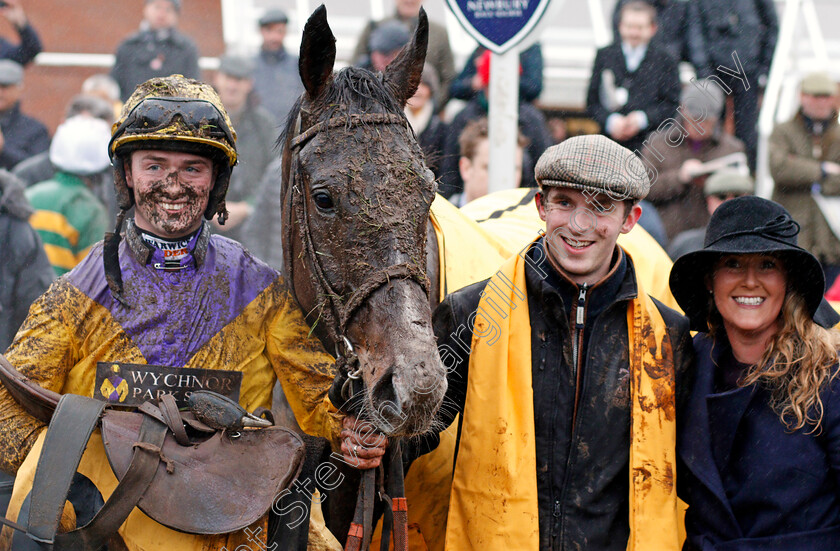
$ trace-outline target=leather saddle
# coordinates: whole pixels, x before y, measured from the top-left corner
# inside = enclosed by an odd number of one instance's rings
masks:
[[[265,419],[249,414],[231,399],[208,391],[194,392],[190,402],[190,411],[180,412],[172,395],[164,395],[157,404],[146,402],[135,411],[115,410],[103,401],[71,394],[58,395],[27,380],[0,355],[0,379],[28,411],[43,419],[52,409],[52,401],[57,400],[37,467],[31,495],[30,514],[24,525],[0,518],[0,522],[27,533],[30,538],[58,549],[79,550],[99,549],[115,534],[135,506],[158,522],[172,529],[195,534],[221,534],[239,530],[259,520],[298,475],[303,464],[304,444],[298,435]],[[106,455],[119,483],[109,499],[89,523],[70,532],[58,533],[58,526],[72,480],[91,435],[96,427],[100,428]]]

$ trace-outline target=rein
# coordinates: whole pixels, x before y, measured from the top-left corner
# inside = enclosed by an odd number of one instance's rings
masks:
[[[319,316],[324,318],[328,335],[335,345],[337,374],[329,393],[330,400],[340,408],[358,414],[359,404],[352,399],[365,389],[358,357],[346,333],[347,326],[354,314],[376,290],[394,279],[414,279],[429,295],[429,282],[425,271],[410,263],[400,263],[370,272],[359,286],[346,295],[340,295],[327,278],[312,238],[306,198],[298,178],[299,152],[318,132],[337,127],[349,128],[369,124],[396,124],[409,128],[402,115],[377,113],[339,115],[318,123],[301,133],[301,113],[298,114],[290,147],[292,153],[291,168],[291,206],[298,221],[299,236],[303,247],[303,257],[310,263],[309,277],[314,289],[323,300]],[[381,547],[387,550],[392,526],[396,551],[407,550],[407,506],[404,494],[404,484],[400,441],[391,444],[388,454],[389,471],[387,477],[382,468],[363,471],[357,498],[357,504],[345,547],[346,551],[367,550],[371,535],[376,482],[379,478],[379,497],[389,505],[385,514]]]

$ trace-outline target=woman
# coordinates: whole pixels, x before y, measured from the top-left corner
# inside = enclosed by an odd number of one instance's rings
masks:
[[[743,197],[727,201],[716,210],[707,229],[704,249],[682,256],[675,262],[670,278],[672,292],[696,331],[697,374],[684,410],[678,413],[678,487],[681,498],[688,503],[685,550],[754,551],[762,550],[813,551],[840,550],[840,388],[837,353],[840,343],[840,331],[824,329],[835,324],[838,316],[823,305],[824,275],[816,258],[795,244],[799,226],[781,205],[756,197]]]

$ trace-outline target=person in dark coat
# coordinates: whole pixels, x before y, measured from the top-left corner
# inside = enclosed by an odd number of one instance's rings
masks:
[[[118,46],[111,74],[120,87],[122,101],[125,102],[137,86],[150,78],[181,74],[189,78],[202,79],[198,63],[198,49],[193,40],[176,29],[181,7],[181,0],[146,0],[140,30],[126,39]]]
[[[705,72],[709,71],[705,40],[697,18],[694,12],[694,3],[682,0],[644,0],[656,9],[658,29],[651,42],[664,46],[675,60],[689,62],[695,69],[700,77],[707,76]],[[619,26],[621,9],[624,5],[637,0],[618,0],[613,11],[613,36],[619,36]]]
[[[448,126],[436,113],[437,111],[435,101],[440,84],[436,71],[433,66],[427,63],[424,67],[421,77],[421,82],[415,94],[408,101],[404,109],[407,118],[416,135],[424,154],[427,167],[434,172],[435,178],[439,178],[441,162]]]
[[[223,225],[213,221],[215,231],[250,248],[250,244],[243,240],[242,225],[253,212],[258,193],[258,189],[267,167],[275,156],[274,145],[278,134],[277,123],[271,113],[258,104],[254,92],[254,64],[250,58],[227,54],[221,56],[219,70],[212,81],[237,131],[238,162],[236,171],[231,177],[226,197],[226,206],[229,217]]]
[[[663,46],[650,41],[657,31],[655,8],[645,2],[635,1],[624,5],[621,10],[620,39],[597,52],[587,93],[587,112],[601,127],[603,133],[632,151],[641,150],[644,139],[666,119],[674,116],[679,103],[680,85],[677,63]]]
[[[698,19],[704,36],[710,66],[705,71],[698,69],[701,75],[716,75],[731,88],[734,106],[735,135],[745,144],[751,167],[754,170],[757,144],[757,126],[760,91],[769,72],[779,32],[778,18],[773,0],[692,0],[693,17]],[[721,66],[728,69],[722,72]]]
[[[0,38],[0,59],[10,59],[22,65],[28,65],[42,50],[42,45],[39,36],[30,23],[21,4],[21,0],[6,0],[0,8],[0,15],[12,25],[19,38],[19,44],[14,44],[4,38]]]
[[[818,259],[797,245],[798,224],[780,204],[751,196],[733,199],[720,206],[710,220],[703,249],[680,257],[673,266],[669,281],[674,296],[692,322],[698,371],[685,406],[678,410],[677,466],[678,494],[688,505],[686,520],[687,543],[683,549],[693,551],[834,551],[840,541],[840,379],[838,375],[839,330],[831,329],[840,318],[823,299],[824,279]]]
[[[258,20],[262,43],[261,48],[255,59],[256,67],[254,74],[254,92],[259,97],[260,105],[270,112],[275,120],[282,125],[295,102],[304,90],[299,74],[298,57],[287,50],[284,45],[287,30],[288,18],[283,10],[271,8]]]
[[[0,264],[0,352],[5,351],[26,316],[32,302],[48,288],[55,275],[44,250],[42,242],[37,233],[27,222],[33,211],[23,193],[23,183],[6,171],[0,169],[0,240],[3,260]]]
[[[0,63],[0,167],[9,170],[22,161],[47,150],[50,144],[49,134],[45,125],[38,120],[21,112],[20,105],[20,100],[23,93],[23,67],[12,60],[2,59]]]
[[[440,193],[448,198],[455,194],[463,191],[463,184],[458,167],[460,155],[459,137],[469,122],[488,116],[488,101],[485,93],[481,92],[466,104],[463,110],[456,115],[450,123],[445,142],[440,176],[441,182]],[[523,165],[534,166],[535,160],[553,143],[547,127],[544,115],[532,104],[520,101],[519,106],[519,131],[529,140],[526,149],[527,158],[523,160]],[[528,173],[528,179],[522,181],[522,187],[535,187],[536,183],[532,173]]]
[[[538,98],[543,88],[543,71],[544,65],[541,47],[540,43],[536,43],[521,52],[519,57],[520,65],[519,90],[521,101],[532,102]],[[482,79],[479,69],[481,64],[480,60],[487,50],[484,46],[479,46],[472,53],[465,63],[461,72],[450,84],[449,93],[450,97],[467,101],[473,98],[482,88]]]
[[[441,181],[440,192],[446,199],[464,190],[464,184],[459,171],[460,153],[459,137],[469,122],[488,116],[488,106],[489,68],[491,56],[489,51],[484,51],[477,65],[482,88],[469,100],[465,106],[450,122],[445,142],[440,177]],[[553,141],[544,116],[538,108],[520,96],[518,117],[519,131],[528,141],[523,161],[523,166],[532,167],[545,150],[552,145]],[[535,187],[536,183],[532,170],[528,170],[520,185],[524,187]]]

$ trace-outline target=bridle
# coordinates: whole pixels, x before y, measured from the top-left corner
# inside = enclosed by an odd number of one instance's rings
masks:
[[[374,270],[365,275],[361,284],[344,295],[339,294],[326,276],[311,234],[307,201],[298,174],[300,150],[319,132],[338,127],[350,128],[367,124],[389,124],[403,126],[409,132],[413,132],[404,117],[398,114],[371,113],[333,116],[301,132],[301,114],[299,111],[290,143],[291,164],[290,169],[290,192],[284,200],[284,224],[291,229],[292,215],[297,216],[304,261],[310,264],[309,279],[321,301],[318,322],[323,318],[328,337],[335,344],[337,373],[329,393],[330,400],[339,408],[349,413],[359,414],[360,402],[353,399],[365,390],[359,358],[346,334],[347,326],[354,314],[376,290],[395,279],[413,279],[419,283],[428,297],[430,286],[425,270],[412,263],[401,263]],[[387,477],[382,467],[363,471],[357,496],[357,502],[345,549],[351,551],[368,549],[372,531],[375,487],[380,498],[386,502],[382,535],[382,549],[388,549],[390,535],[393,530],[394,550],[407,551],[407,504],[404,494],[404,481],[400,440],[396,439],[389,447]],[[291,246],[284,246],[285,264],[291,270],[293,263]],[[377,486],[377,471],[381,474]],[[293,282],[293,277],[290,272],[287,276]]]
[[[354,314],[376,290],[395,279],[412,279],[419,283],[428,297],[429,283],[425,270],[412,263],[395,264],[368,273],[360,285],[345,295],[340,295],[327,278],[312,237],[307,203],[298,174],[300,150],[321,131],[338,127],[350,128],[368,124],[393,124],[402,126],[411,131],[402,115],[390,113],[350,114],[331,117],[301,132],[301,114],[298,113],[290,145],[291,157],[290,205],[284,205],[285,216],[295,215],[298,220],[299,237],[303,247],[303,257],[310,265],[309,276],[313,287],[327,307],[320,307],[319,320],[323,319],[328,337],[334,344],[336,352],[336,365],[338,372],[329,396],[337,406],[348,403],[362,390],[361,369],[355,350],[346,335],[347,326]],[[287,266],[292,266],[293,262],[287,262]]]

